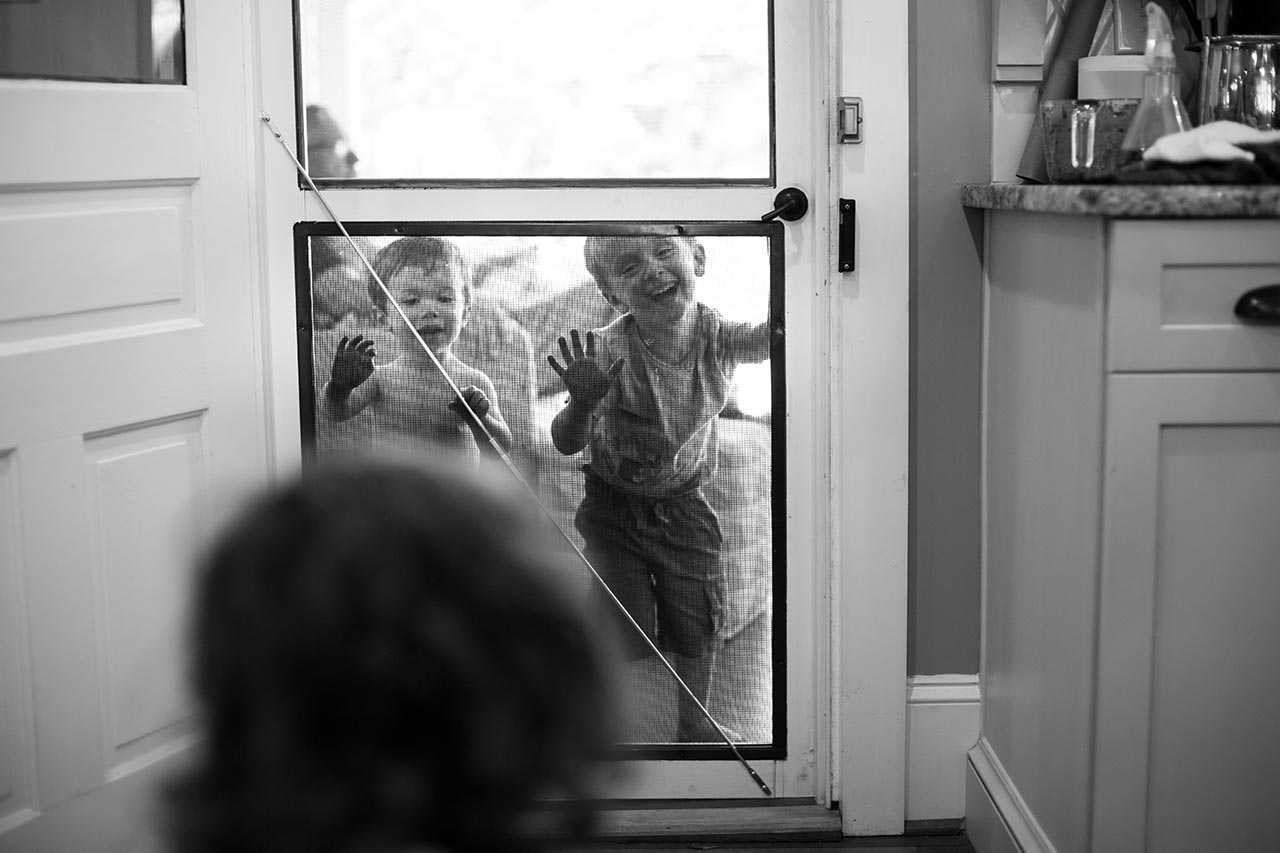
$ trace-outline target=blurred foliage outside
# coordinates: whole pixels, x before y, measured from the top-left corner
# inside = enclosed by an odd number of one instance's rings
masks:
[[[356,177],[382,179],[764,179],[770,174],[770,105],[767,0],[657,0],[628,4],[595,0],[302,0],[301,9],[304,99],[331,108],[360,158]]]

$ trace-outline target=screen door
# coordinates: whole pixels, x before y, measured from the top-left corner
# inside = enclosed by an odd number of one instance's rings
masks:
[[[786,459],[782,419],[773,418],[785,399],[781,225],[771,224],[508,224],[415,222],[349,224],[358,239],[348,242],[332,223],[301,224],[296,230],[301,427],[305,451],[311,458],[382,452],[480,460],[497,440],[512,468],[566,539],[563,563],[596,622],[616,636],[623,660],[624,751],[639,758],[732,758],[717,725],[745,756],[784,757],[785,536],[783,478]],[[642,329],[643,312],[629,313],[607,299],[608,264],[630,270],[650,248],[658,257],[691,259],[688,302],[699,318],[690,352],[682,359],[625,335]],[[566,358],[558,342],[576,332],[582,340],[590,331],[602,350],[614,332],[624,372],[614,393],[600,402],[590,445],[572,453],[556,446],[551,425],[569,400],[565,381],[547,358]],[[448,371],[458,388],[483,385],[490,430],[469,428],[464,410],[431,403],[433,380]],[[368,341],[370,374],[348,392],[342,382],[345,366],[357,361],[351,341]],[[665,287],[679,267],[677,260],[654,269],[641,288]],[[693,706],[659,654],[666,656],[705,709]],[[389,290],[384,294],[356,253],[362,251]],[[621,618],[603,584],[626,605],[631,619]],[[637,400],[653,407],[652,418],[639,418]],[[422,329],[423,341],[413,340],[410,325]],[[398,298],[403,315],[385,301]]]
[[[294,85],[267,88],[263,101],[358,244],[374,256],[401,239],[447,240],[469,271],[473,300],[455,349],[460,361],[486,375],[511,438],[510,457],[573,537],[594,554],[578,523],[594,449],[568,455],[548,447],[550,425],[567,396],[546,356],[562,357],[558,336],[607,328],[623,315],[602,294],[588,267],[585,242],[599,235],[696,239],[704,264],[697,295],[727,328],[748,323],[772,328],[767,358],[736,363],[715,422],[714,470],[702,489],[719,522],[726,593],[709,633],[724,641],[708,680],[709,709],[778,796],[811,796],[819,786],[825,703],[817,701],[820,622],[814,570],[826,534],[825,453],[814,381],[824,361],[818,302],[823,217],[762,223],[782,187],[799,186],[824,205],[826,165],[813,155],[825,123],[813,111],[815,38],[808,5],[736,0],[611,4],[569,0],[500,0],[453,4],[382,0],[297,0],[292,21],[265,16],[264,40],[288,32],[297,65],[267,73]],[[321,402],[341,339],[372,338],[377,366],[403,352],[378,309],[362,303],[367,288],[323,207],[282,155],[266,150],[268,265],[297,286],[272,297],[273,329],[284,315],[301,334],[294,369],[282,363],[274,375],[279,387],[298,387],[296,411],[299,457],[382,442],[367,411],[339,421],[326,418]],[[761,795],[724,745],[681,729],[676,688],[648,657],[629,664],[628,772],[619,797],[731,797]],[[654,628],[659,644],[692,642],[680,625]],[[504,343],[499,348],[466,339],[469,334]]]

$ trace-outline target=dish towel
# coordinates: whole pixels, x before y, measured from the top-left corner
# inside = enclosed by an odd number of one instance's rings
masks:
[[[1149,184],[1280,184],[1280,131],[1264,131],[1236,122],[1218,121],[1158,139],[1144,154],[1142,161],[1118,169],[1110,177],[1115,183]]]

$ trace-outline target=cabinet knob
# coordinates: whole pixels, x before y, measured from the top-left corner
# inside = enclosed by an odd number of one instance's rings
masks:
[[[1245,293],[1237,300],[1234,309],[1235,315],[1244,322],[1260,324],[1280,325],[1280,283],[1258,287]]]

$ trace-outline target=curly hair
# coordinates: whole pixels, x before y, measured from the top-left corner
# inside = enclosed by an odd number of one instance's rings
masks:
[[[472,472],[368,461],[311,468],[299,479],[259,498],[222,532],[200,566],[193,637],[194,679],[207,733],[197,764],[168,788],[169,830],[177,850],[333,853],[436,845],[452,851],[537,851],[555,840],[584,837],[591,826],[591,787],[616,743],[609,659],[579,606],[559,584],[565,572],[555,565],[526,507]],[[544,797],[556,798],[557,831],[530,833]]]

